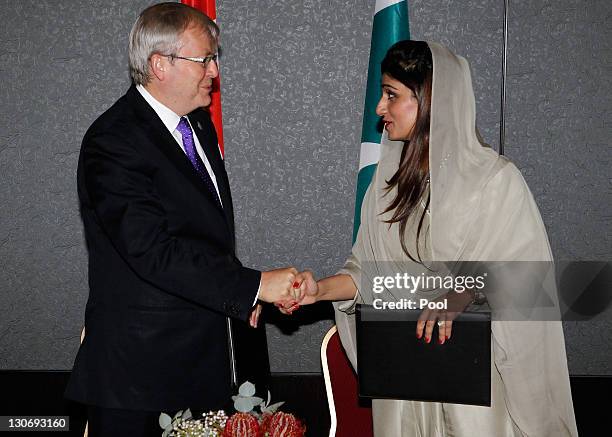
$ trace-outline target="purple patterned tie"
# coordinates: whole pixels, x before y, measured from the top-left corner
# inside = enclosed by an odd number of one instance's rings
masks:
[[[207,188],[211,193],[219,206],[222,207],[219,197],[211,178],[205,166],[195,148],[192,130],[186,117],[181,117],[180,121],[176,129],[181,133],[184,147],[187,156]]]

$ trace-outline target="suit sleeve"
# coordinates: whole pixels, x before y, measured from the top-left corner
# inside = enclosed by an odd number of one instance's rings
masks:
[[[91,135],[84,140],[83,153],[84,181],[89,203],[101,227],[121,257],[141,279],[168,293],[181,297],[232,317],[247,320],[259,287],[261,272],[243,267],[235,256],[202,239],[180,238],[169,233],[166,212],[153,184],[152,175],[153,170],[126,139],[114,134]]]

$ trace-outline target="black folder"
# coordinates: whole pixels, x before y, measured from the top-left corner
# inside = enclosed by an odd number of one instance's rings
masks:
[[[427,344],[423,338],[417,339],[415,333],[420,310],[380,310],[368,305],[357,305],[357,348],[359,395],[368,398],[399,399],[490,406],[491,400],[491,312],[463,312],[454,320],[451,338],[441,345],[437,341],[438,336],[436,324],[431,342]]]

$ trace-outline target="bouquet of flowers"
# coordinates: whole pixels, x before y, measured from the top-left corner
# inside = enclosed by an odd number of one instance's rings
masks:
[[[284,402],[270,404],[271,396],[269,390],[267,401],[255,396],[255,386],[247,381],[240,386],[238,395],[232,397],[236,413],[228,417],[223,410],[204,413],[200,419],[194,419],[190,410],[180,411],[172,417],[162,412],[159,419],[160,427],[164,430],[161,437],[303,437],[306,430],[305,426],[291,414],[277,411]],[[254,409],[259,407],[259,413]]]

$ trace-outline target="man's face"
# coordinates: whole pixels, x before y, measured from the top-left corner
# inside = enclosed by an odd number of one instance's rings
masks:
[[[218,68],[215,61],[210,61],[206,67],[199,63],[181,59],[174,59],[173,65],[170,66],[168,77],[169,81],[167,90],[174,105],[182,113],[177,115],[184,115],[200,107],[206,107],[210,105],[211,101],[212,80],[218,75]],[[217,44],[203,30],[194,26],[186,28],[181,37],[181,48],[176,55],[184,57],[204,57],[215,54],[217,50]]]

